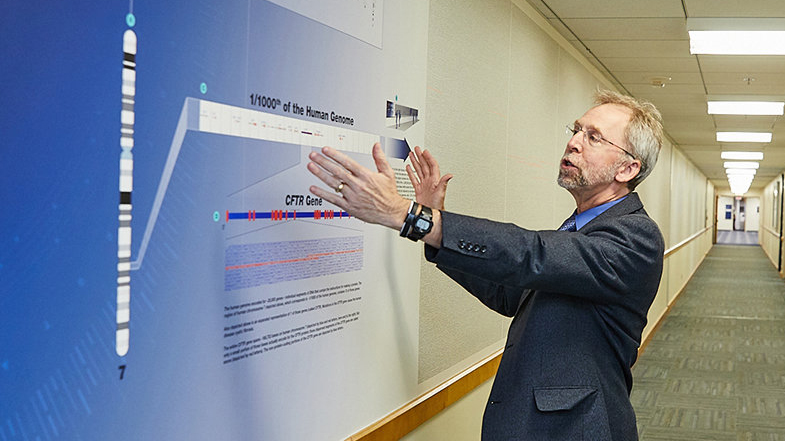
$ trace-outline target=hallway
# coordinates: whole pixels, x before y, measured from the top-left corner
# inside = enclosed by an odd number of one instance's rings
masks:
[[[641,441],[711,440],[716,441],[764,440],[769,441],[785,440],[785,284],[760,247],[715,244],[651,339],[633,369],[634,383],[631,399],[636,411]]]

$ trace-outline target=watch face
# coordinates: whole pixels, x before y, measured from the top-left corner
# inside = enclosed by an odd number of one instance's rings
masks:
[[[415,224],[415,228],[420,230],[424,230],[428,229],[431,225],[431,222],[428,221],[424,219],[417,219],[416,223]]]

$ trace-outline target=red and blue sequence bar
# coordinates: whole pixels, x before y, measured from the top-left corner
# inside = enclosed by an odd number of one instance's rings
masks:
[[[258,219],[268,219],[276,221],[283,220],[294,220],[300,218],[312,218],[318,220],[323,219],[348,218],[352,217],[348,213],[343,211],[325,210],[303,211],[299,212],[295,210],[291,211],[287,210],[274,210],[267,212],[258,212],[254,210],[250,210],[246,212],[230,212],[226,210],[226,221],[235,220],[241,220],[254,221]]]

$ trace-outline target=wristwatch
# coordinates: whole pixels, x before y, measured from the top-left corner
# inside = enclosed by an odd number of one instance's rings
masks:
[[[400,232],[400,236],[406,237],[415,242],[421,239],[430,232],[433,226],[432,215],[432,210],[428,207],[417,203],[413,201],[410,206],[409,211]]]

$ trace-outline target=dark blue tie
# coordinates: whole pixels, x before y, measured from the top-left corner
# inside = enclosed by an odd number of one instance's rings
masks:
[[[557,231],[577,231],[576,224],[576,217],[574,212],[569,218],[565,220],[561,226],[559,227]]]

